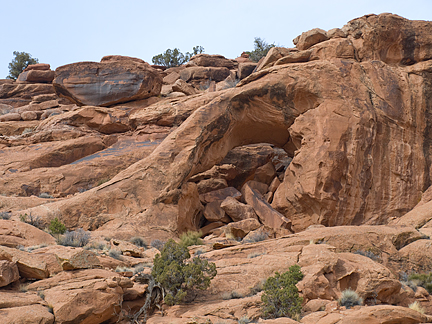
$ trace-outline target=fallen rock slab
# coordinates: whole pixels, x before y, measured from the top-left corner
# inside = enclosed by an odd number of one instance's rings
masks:
[[[17,281],[20,278],[18,268],[15,262],[11,262],[6,260],[0,260],[0,287],[3,287],[8,285],[13,282]]]
[[[47,306],[37,305],[32,305],[19,307],[7,308],[0,309],[0,317],[2,321],[2,324],[32,324],[36,323],[41,324],[54,324],[54,316],[49,310]]]
[[[0,260],[6,260],[12,262],[16,262],[18,267],[20,276],[26,278],[43,279],[49,277],[49,272],[46,263],[38,257],[30,253],[11,248],[0,246]]]
[[[291,228],[291,221],[287,218],[271,207],[271,205],[266,202],[258,192],[254,190],[247,184],[245,184],[244,189],[244,198],[248,205],[252,206],[258,216],[260,220],[263,224],[272,228],[282,228],[290,230]]]

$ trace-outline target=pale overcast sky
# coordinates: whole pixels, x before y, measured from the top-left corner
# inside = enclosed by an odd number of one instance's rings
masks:
[[[313,28],[329,29],[342,26],[350,20],[371,13],[391,12],[409,19],[422,20],[432,20],[432,0],[364,0],[360,1],[318,0],[303,1],[253,0],[198,0],[161,0],[157,1],[137,0],[77,0],[71,1],[55,0],[0,0],[0,18],[2,29],[0,40],[0,78],[5,78],[8,74],[8,64],[13,58],[13,51],[28,52],[42,63],[49,63],[53,69],[64,64],[82,61],[99,61],[103,56],[116,54],[142,58],[150,63],[153,56],[163,52],[167,49],[177,47],[183,52],[192,51],[192,46],[203,45],[207,54],[221,54],[229,58],[235,58],[244,51],[253,49],[254,37],[261,37],[269,43],[275,43],[281,46],[292,47],[292,39],[303,32]]]

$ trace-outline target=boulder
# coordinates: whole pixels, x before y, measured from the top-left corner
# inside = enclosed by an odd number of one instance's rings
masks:
[[[50,64],[42,63],[38,63],[36,64],[31,64],[26,67],[23,71],[24,72],[30,71],[33,70],[43,71],[50,70]]]
[[[220,200],[216,200],[209,203],[205,205],[204,211],[203,213],[205,218],[210,222],[222,222],[227,223],[231,222],[231,219],[225,213],[224,209],[221,208],[221,202]]]
[[[318,28],[314,29],[310,30],[301,34],[296,45],[296,47],[300,50],[305,50],[313,46],[314,45],[324,41],[328,40],[327,32],[323,30]]]
[[[44,244],[51,245],[56,243],[55,238],[49,234],[31,225],[24,222],[12,220],[4,220],[0,219],[0,245],[16,248],[19,246],[23,246],[26,247],[40,245]]]
[[[0,122],[13,121],[20,121],[21,119],[21,115],[18,113],[6,113],[8,114],[1,115],[0,118]]]
[[[260,227],[261,225],[258,220],[253,218],[248,218],[250,219],[246,219],[228,224],[225,228],[225,234],[230,234],[233,238],[237,239],[238,238],[243,239],[246,235],[252,231],[253,231]]]
[[[55,70],[55,78],[52,82],[56,92],[60,97],[64,97],[79,105],[109,106],[115,104],[135,100],[145,99],[159,94],[162,86],[162,79],[157,71],[146,64],[137,62],[134,60],[126,59],[124,60],[110,60],[99,63],[95,62],[85,62],[75,63],[59,67]]]
[[[197,90],[192,86],[188,84],[188,83],[181,79],[177,79],[172,86],[172,90],[175,92],[181,92],[187,95],[191,95],[199,93],[199,91]]]
[[[38,114],[36,111],[26,111],[21,113],[21,118],[25,121],[37,120],[38,118]],[[40,115],[42,115],[42,113],[39,114]]]
[[[267,68],[272,66],[275,62],[284,57],[294,52],[298,52],[298,49],[294,49],[281,47],[272,47],[268,52],[266,56],[259,61],[255,71],[259,71]]]
[[[30,253],[11,248],[0,246],[0,260],[5,260],[16,263],[19,271],[20,276],[26,278],[43,279],[49,277],[49,272],[46,263],[41,259],[35,255]]]
[[[229,187],[225,188],[213,191],[203,194],[200,195],[200,200],[204,203],[210,203],[217,200],[221,201],[228,197],[232,197],[238,199],[240,199],[241,195],[241,193],[236,189],[232,187]]]
[[[258,217],[256,214],[254,210],[251,206],[244,204],[240,202],[236,199],[232,197],[228,197],[224,200],[223,200],[220,206],[226,213],[234,222],[237,222],[242,220],[251,218],[258,219]]]
[[[191,60],[189,61],[193,63],[197,66],[206,67],[224,67],[229,69],[233,69],[237,66],[237,62],[225,58],[224,56],[220,55],[198,54],[189,59]]]
[[[180,78],[180,74],[178,72],[174,71],[173,71],[163,78],[163,82],[165,85],[169,85],[174,83]]]
[[[244,189],[244,198],[247,204],[253,207],[261,222],[265,225],[271,228],[281,228],[291,230],[291,221],[275,210],[263,199],[262,195],[253,189],[247,184],[245,184]]]
[[[42,324],[54,324],[54,315],[49,311],[48,307],[41,305],[35,304],[37,305],[32,305],[19,307],[7,308],[0,309],[0,316],[3,324],[31,324],[35,323]]]
[[[21,73],[18,77],[16,82],[19,83],[51,83],[53,80],[55,75],[54,71],[50,70],[41,70],[34,69],[26,71],[25,71]]]
[[[225,179],[211,178],[209,179],[204,179],[198,182],[197,184],[199,193],[202,194],[212,191],[214,191],[228,187],[227,181]]]
[[[180,72],[180,76],[182,80],[195,84],[210,80],[218,82],[223,80],[227,78],[230,74],[230,70],[225,67],[207,67],[197,66],[195,67],[191,67],[187,68]]]
[[[240,79],[240,80],[245,78],[251,74],[257,66],[257,63],[249,62],[239,63],[238,69],[237,76],[238,74],[238,79]]]
[[[0,260],[0,287],[3,287],[8,285],[13,282],[17,281],[20,278],[18,268],[15,262],[11,262],[6,260]]]
[[[298,63],[305,62],[309,61],[312,53],[312,50],[305,50],[301,51],[295,51],[288,53],[284,56],[278,59],[274,64],[275,66],[280,65],[294,63]]]

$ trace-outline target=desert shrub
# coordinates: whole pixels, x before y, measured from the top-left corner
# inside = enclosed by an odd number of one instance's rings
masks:
[[[66,233],[60,238],[59,242],[61,245],[68,246],[79,247],[83,247],[89,243],[91,236],[90,232],[85,231],[81,228],[80,228],[75,231],[66,231]]]
[[[149,244],[153,247],[159,250],[160,251],[162,251],[163,248],[165,244],[166,243],[157,239],[154,240]]]
[[[264,285],[266,281],[267,280],[262,280],[258,282],[250,289],[250,290],[247,296],[253,296],[260,292],[264,289]]]
[[[8,66],[9,70],[9,74],[6,78],[16,80],[18,77],[20,73],[22,73],[25,68],[29,65],[38,63],[38,59],[36,58],[32,58],[31,54],[24,52],[13,51],[13,55],[15,56],[13,60],[10,62]]]
[[[180,52],[178,48],[171,49],[167,49],[164,53],[156,55],[151,59],[154,64],[168,67],[172,67],[179,66],[189,61],[191,57],[197,54],[205,52],[203,46],[195,46],[192,53],[187,52],[184,54]]]
[[[133,274],[135,275],[144,271],[145,267],[145,264],[137,264],[139,265],[135,265],[133,269]]]
[[[269,44],[265,42],[265,40],[255,36],[254,41],[254,50],[246,53],[249,54],[249,58],[254,62],[258,62],[261,58],[265,57],[270,49],[276,45],[274,44]]]
[[[53,219],[55,220],[51,220],[50,225],[49,223],[48,229],[51,234],[55,236],[59,236],[60,234],[64,234],[66,231],[66,227],[57,217]]]
[[[122,255],[121,251],[113,249],[111,249],[110,251],[109,249],[108,255],[113,258],[116,259],[120,260],[121,259],[121,255]]]
[[[416,301],[412,303],[408,306],[411,309],[416,311],[422,314],[424,314],[425,311],[419,303],[420,302]]]
[[[187,261],[190,257],[188,249],[184,246],[175,242],[171,238],[164,246],[160,254],[157,254],[154,259],[154,264],[152,274],[156,281],[162,286],[166,293],[165,298],[165,303],[171,305],[181,303],[187,297],[188,293],[196,289],[204,290],[208,288],[211,280],[216,276],[216,265],[205,260],[195,257],[191,260]]]
[[[9,212],[0,212],[0,219],[9,220],[11,217],[11,213]]]
[[[130,239],[130,243],[131,243],[139,247],[144,247],[146,250],[148,246],[147,245],[143,238],[139,237],[133,237]]]
[[[202,234],[199,230],[199,232],[193,231],[189,231],[186,233],[181,234],[180,239],[180,244],[186,247],[194,245],[202,245],[203,243],[203,241],[201,239]]]
[[[247,316],[243,316],[238,320],[238,324],[247,324],[251,323],[251,321]]]
[[[373,260],[373,261],[377,261],[381,258],[380,257],[379,255],[374,253],[375,252],[369,251],[358,250],[353,253],[356,254],[360,255],[365,256]]]
[[[363,299],[354,291],[350,289],[347,289],[342,292],[342,296],[341,297],[338,301],[340,306],[344,306],[348,309],[349,309],[354,306],[358,305],[362,305],[363,301]]]
[[[431,293],[432,295],[432,272],[428,273],[421,274],[417,273],[414,273],[408,276],[408,283],[411,283],[411,285],[420,286],[426,289],[430,295]]]
[[[31,213],[29,214],[20,215],[20,220],[37,228],[42,229],[44,228],[44,224],[42,220],[39,216],[33,216]]]
[[[269,277],[264,284],[263,288],[264,292],[261,299],[263,303],[262,310],[264,318],[276,318],[283,317],[298,318],[301,312],[301,305],[303,298],[300,297],[296,285],[303,277],[300,267],[301,266],[295,265],[290,267],[288,271],[282,274],[276,272],[274,277]]]
[[[115,272],[133,272],[134,270],[134,269],[127,267],[117,266],[115,270]]]
[[[45,299],[45,296],[44,291],[38,291],[38,295],[40,298]]]
[[[44,192],[45,193],[42,193],[37,197],[42,198],[48,198],[50,199],[55,198],[53,196],[49,194]]]

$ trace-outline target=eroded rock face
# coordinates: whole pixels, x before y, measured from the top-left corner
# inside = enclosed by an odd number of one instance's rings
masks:
[[[94,62],[85,62],[75,63],[63,66],[56,69],[53,83],[56,93],[80,105],[108,106],[118,103],[148,98],[159,94],[162,86],[162,79],[157,71],[152,68],[147,64],[141,63],[130,59],[122,60],[114,58],[104,60],[100,63]]]

